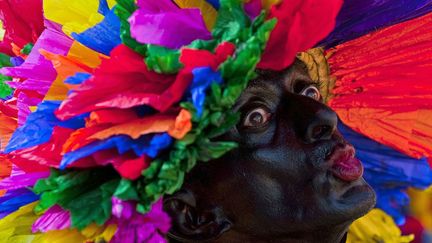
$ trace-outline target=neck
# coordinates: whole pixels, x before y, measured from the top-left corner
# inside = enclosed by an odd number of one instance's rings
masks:
[[[259,239],[255,236],[246,235],[238,232],[226,232],[222,237],[215,241],[217,243],[221,242],[240,243],[250,242],[259,243],[271,243],[275,242],[286,243],[344,243],[346,242],[346,234],[349,226],[339,226],[333,228],[319,231],[296,233],[290,234],[289,236],[273,237],[267,237]]]

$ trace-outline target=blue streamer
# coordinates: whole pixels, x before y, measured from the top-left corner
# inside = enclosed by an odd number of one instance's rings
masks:
[[[78,72],[74,75],[69,77],[64,80],[65,85],[66,84],[76,85],[83,84],[81,83],[88,79],[92,76],[91,74]]]
[[[365,180],[373,187],[377,194],[377,206],[393,217],[398,224],[402,224],[405,222],[404,207],[408,205],[409,201],[405,191],[408,187],[412,187],[420,189],[424,189],[428,187],[432,184],[432,171],[428,163],[426,158],[416,159],[409,157],[391,148],[374,141],[362,135],[357,133],[345,125],[340,123],[338,127],[339,131],[343,134],[346,139],[353,144],[356,149],[356,155],[362,162],[365,168],[364,175]]]
[[[217,10],[220,8],[220,4],[219,0],[205,0]]]
[[[99,13],[105,16],[106,15],[107,15],[110,10],[108,4],[106,0],[99,0],[99,2],[98,13]]]
[[[106,14],[104,20],[93,27],[88,29],[80,34],[72,33],[72,37],[77,41],[86,46],[100,53],[107,55],[109,55],[112,49],[121,43],[120,32],[120,19],[116,15],[113,9]]]
[[[328,47],[332,47],[341,43],[354,39],[381,28],[387,27],[398,23],[424,15],[432,11],[432,0],[349,0],[345,0],[336,22],[336,26],[332,33],[324,40],[320,44]]]
[[[0,198],[0,212],[1,218],[17,210],[21,207],[28,204],[38,200],[39,196],[35,194],[31,191],[29,189],[23,188],[19,188],[21,189],[9,190],[1,197]]]
[[[146,155],[152,158],[156,157],[160,151],[168,147],[172,144],[173,140],[168,134],[164,133],[163,134],[151,135],[145,135],[135,140],[126,135],[122,135],[114,136],[105,140],[101,141],[94,142],[90,144],[75,151],[71,152],[65,154],[60,164],[60,169],[65,169],[69,165],[82,158],[88,157],[96,152],[109,149],[116,148],[119,154],[123,154],[129,151],[133,151],[139,157],[145,154]]]
[[[190,91],[192,102],[196,109],[198,118],[202,115],[205,100],[206,96],[206,91],[210,86],[214,82],[218,84],[222,84],[222,77],[220,73],[214,71],[209,67],[199,67],[192,70],[193,77],[192,83],[189,89]]]
[[[61,101],[45,101],[38,105],[37,110],[29,115],[24,125],[16,129],[11,138],[5,150],[6,154],[16,150],[32,147],[49,141],[51,137],[54,127],[57,126],[73,129],[84,127],[85,123],[84,118],[88,116],[88,114],[78,116],[65,121],[61,121],[55,117],[54,112],[60,105]]]

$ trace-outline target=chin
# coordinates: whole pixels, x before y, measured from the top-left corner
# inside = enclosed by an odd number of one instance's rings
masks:
[[[368,183],[362,178],[352,182],[347,182],[341,181],[337,178],[333,178],[334,182],[332,183],[338,183],[337,187],[337,192],[330,193],[330,199],[326,200],[328,202],[326,206],[327,208],[323,210],[331,219],[331,221],[327,221],[335,225],[350,223],[368,213],[375,206],[376,202],[376,196],[374,191]]]

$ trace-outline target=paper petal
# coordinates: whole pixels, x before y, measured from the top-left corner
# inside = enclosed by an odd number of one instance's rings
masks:
[[[337,18],[336,26],[332,33],[324,40],[320,44],[328,47],[332,47],[336,45],[356,38],[381,28],[386,27],[411,19],[421,16],[432,11],[432,0],[426,0],[407,1],[403,0],[365,0],[361,1],[351,0],[345,0],[341,10]]]
[[[79,42],[88,47],[94,50],[104,54],[109,55],[112,49],[121,43],[120,34],[120,21],[117,16],[114,12],[114,10],[110,10],[104,18],[102,22],[91,28],[81,33],[72,33],[72,37]]]
[[[271,9],[269,18],[277,18],[277,23],[275,28],[271,33],[270,37],[265,50],[258,67],[264,69],[281,70],[289,66],[294,60],[297,53],[308,49],[312,47],[329,34],[334,27],[336,21],[336,17],[342,5],[343,0],[332,0],[318,3],[313,0],[296,0],[294,1],[284,1]]]
[[[32,227],[32,231],[33,233],[40,232],[45,232],[53,230],[60,230],[69,228],[71,225],[71,221],[69,212],[64,210],[60,207],[60,206],[56,205],[49,209],[39,218],[35,222]]]
[[[145,44],[151,44],[164,46],[170,48],[179,48],[184,45],[190,44],[193,40],[200,39],[207,40],[211,38],[211,34],[206,28],[205,23],[199,10],[197,9],[176,9],[176,6],[168,0],[161,0],[153,2],[154,6],[141,5],[139,9],[130,17],[129,21],[131,25],[131,35],[139,42]],[[161,12],[159,9],[161,6],[170,10]],[[165,7],[170,4],[174,5],[171,7]]]
[[[111,242],[114,243],[141,242],[151,242],[153,243],[166,242],[164,238],[158,234],[167,233],[170,227],[170,219],[167,214],[162,211],[162,199],[153,204],[150,211],[143,215],[135,211],[135,203],[122,201],[116,198],[112,198],[113,206],[113,215],[115,215],[118,229],[114,237]]]
[[[174,82],[175,76],[169,75],[161,75],[148,70],[141,56],[125,46],[119,45],[111,54],[111,59],[104,60],[99,69],[96,70],[94,76],[84,82],[80,87],[73,91],[63,103],[56,113],[60,119],[66,119],[87,112],[99,109],[114,107],[123,109],[146,104],[163,111],[167,109],[175,102],[179,101],[190,80],[184,79],[179,79]],[[98,87],[94,88],[89,89],[89,87]]]

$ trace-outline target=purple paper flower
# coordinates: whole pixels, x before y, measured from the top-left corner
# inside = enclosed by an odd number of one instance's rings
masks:
[[[47,210],[37,221],[35,221],[32,227],[32,231],[33,233],[40,232],[46,232],[52,230],[61,230],[69,228],[71,226],[71,222],[70,213],[59,206],[55,205]]]
[[[124,201],[117,198],[112,198],[112,212],[114,219],[113,219],[117,224],[117,231],[113,239],[109,242],[114,243],[141,242],[158,243],[166,242],[163,235],[167,233],[170,227],[170,218],[162,209],[162,198],[153,204],[151,210],[145,214],[140,214],[135,210],[136,204],[132,202]]]
[[[150,44],[159,45],[174,49],[188,44],[197,39],[201,39],[206,40],[211,39],[211,34],[207,29],[201,13],[199,9],[180,9],[169,0],[160,0],[156,1],[138,1],[139,8],[129,19],[131,26],[131,35],[139,42],[145,44]]]

